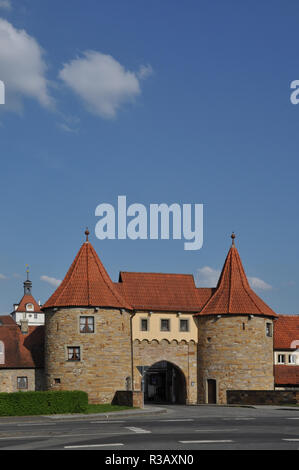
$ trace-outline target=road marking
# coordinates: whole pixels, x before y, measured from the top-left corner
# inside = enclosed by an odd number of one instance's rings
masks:
[[[299,438],[292,438],[288,439],[283,439],[281,440],[288,441],[292,441],[296,442],[299,441]]]
[[[299,417],[295,417],[289,418],[289,417],[285,419],[298,420],[299,418]]]
[[[151,433],[151,431],[140,428],[134,427],[126,427],[126,429],[130,430],[136,433]]]
[[[91,445],[85,444],[87,445],[82,445],[64,446],[65,449],[76,448],[81,448],[98,447],[107,447],[118,446],[122,446],[125,444],[121,443],[110,443],[106,444],[95,444]]]
[[[159,420],[159,422],[185,422],[194,421],[194,419],[165,419],[163,420]]]
[[[34,436],[29,435],[25,436],[20,436],[4,437],[0,437],[1,440],[5,440],[18,439],[25,439],[42,438],[46,438],[49,436]]]
[[[201,443],[223,443],[234,442],[231,440],[190,440],[186,441],[179,441],[179,442],[184,444]]]

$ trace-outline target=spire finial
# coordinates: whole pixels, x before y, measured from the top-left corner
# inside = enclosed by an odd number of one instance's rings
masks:
[[[235,240],[236,236],[234,232],[233,231],[231,236],[232,242],[232,246],[236,245],[235,244]]]
[[[26,267],[27,279],[28,281],[29,279],[29,265],[27,264],[24,266]]]
[[[90,241],[88,239],[88,237],[90,233],[87,227],[85,231],[86,238],[86,242]]]

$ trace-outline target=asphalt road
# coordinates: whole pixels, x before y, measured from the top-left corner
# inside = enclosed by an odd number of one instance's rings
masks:
[[[0,450],[107,450],[111,451],[146,450],[264,450],[299,450],[299,409],[287,409],[276,407],[261,407],[253,408],[210,406],[162,406],[168,412],[160,414],[122,416],[108,417],[102,416],[70,417],[20,417],[0,418]]]

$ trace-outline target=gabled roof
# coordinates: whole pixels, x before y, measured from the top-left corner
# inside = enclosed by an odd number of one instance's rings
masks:
[[[190,274],[174,274],[134,272],[120,272],[119,279],[119,283],[115,284],[119,290],[134,309],[160,311],[172,311],[199,312],[211,294],[211,289],[198,289],[195,285],[193,276]]]
[[[213,295],[201,311],[199,315],[230,314],[250,314],[276,317],[277,315],[251,288],[247,278],[237,249],[234,243],[234,233],[232,236],[233,242],[225,261],[217,286]]]
[[[94,249],[88,240],[88,232],[86,232],[87,240],[81,247],[66,275],[62,282],[53,294],[42,307],[42,310],[52,307],[85,306],[103,307],[124,308],[131,309],[131,306],[124,299],[111,280]]]
[[[0,324],[0,341],[4,343],[4,364],[0,364],[0,369],[7,368],[28,368],[43,367],[44,359],[44,326],[29,326],[27,335],[22,333],[19,326],[16,323],[10,316],[0,316],[0,320],[2,324]]]
[[[36,301],[35,300],[33,296],[29,294],[25,294],[22,298],[15,312],[26,312],[26,305],[30,303],[31,304],[34,306],[34,309],[29,312],[38,313],[42,313],[40,307]]]
[[[299,315],[279,315],[277,319],[274,323],[274,349],[280,349],[278,350],[289,349],[299,349]]]

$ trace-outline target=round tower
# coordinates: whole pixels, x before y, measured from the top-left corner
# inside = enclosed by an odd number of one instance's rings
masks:
[[[45,366],[46,386],[47,390],[80,390],[88,392],[90,403],[111,403],[117,391],[126,389],[126,385],[132,374],[131,363],[131,343],[130,312],[131,308],[123,298],[117,286],[111,280],[94,249],[88,239],[89,232],[85,231],[86,238],[64,279],[57,289],[44,305],[43,310],[45,314]]]
[[[273,319],[278,315],[260,299],[251,288],[247,279],[239,254],[235,245],[235,235],[232,233],[232,244],[226,259],[216,288],[211,298],[197,316],[198,334],[198,403],[227,403],[227,390],[274,390],[273,364]]]

